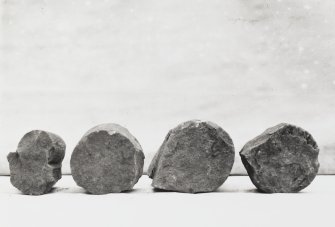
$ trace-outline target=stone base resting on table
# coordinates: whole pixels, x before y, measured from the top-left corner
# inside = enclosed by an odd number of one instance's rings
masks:
[[[268,129],[260,135],[247,143],[240,152],[241,159],[253,184],[261,191],[269,193],[283,192],[297,192],[308,186],[313,180],[318,172],[319,166],[318,157],[319,149],[313,137],[306,131],[301,128],[288,124],[283,123]]]
[[[153,179],[152,185],[154,188],[166,190],[192,193],[203,192],[210,192],[215,190],[223,184],[229,175],[234,162],[234,147],[233,142],[229,135],[219,126],[211,122],[195,120],[180,124],[174,129],[170,130],[159,150],[156,154],[151,163],[148,172],[149,177]]]
[[[104,194],[131,190],[143,173],[144,157],[141,146],[134,136],[131,135],[128,130],[117,124],[102,124],[91,129],[82,137],[72,154],[70,163],[72,175],[76,183],[92,194]]]
[[[19,144],[16,152],[9,153],[7,158],[8,158],[10,170],[10,180],[12,184],[24,194],[33,195],[39,195],[44,194],[50,191],[54,185],[62,176],[61,169],[61,164],[65,154],[65,150],[66,146],[63,140],[58,136],[49,132],[38,130],[34,130],[24,135]]]

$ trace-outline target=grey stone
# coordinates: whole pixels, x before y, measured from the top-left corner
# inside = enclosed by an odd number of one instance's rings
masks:
[[[65,154],[66,145],[60,137],[52,133],[39,130],[34,130],[24,135],[18,145],[17,151],[9,153],[7,157],[10,169],[10,180],[12,184],[24,194],[33,195],[41,195],[49,192],[57,181],[61,178],[61,164]]]
[[[319,166],[318,158],[319,150],[315,141],[309,133],[301,128],[285,123],[283,123],[268,129],[260,135],[247,143],[240,152],[241,158],[250,178],[253,183],[260,191],[270,193],[282,193],[297,192],[308,186],[313,180],[318,172]]]
[[[196,120],[192,120],[178,125],[175,129],[170,130],[163,143],[150,164],[148,172],[149,177],[153,179],[152,186],[158,189],[191,193],[204,192],[210,192],[215,190],[222,185],[229,175],[234,162],[234,147],[232,139],[229,136],[221,127],[211,122],[207,122]]]
[[[91,129],[82,137],[72,154],[70,163],[72,175],[76,183],[92,194],[102,194],[113,193],[131,190],[136,183],[137,183],[143,172],[144,156],[141,146],[134,136],[131,135],[128,130],[117,124],[102,124]]]

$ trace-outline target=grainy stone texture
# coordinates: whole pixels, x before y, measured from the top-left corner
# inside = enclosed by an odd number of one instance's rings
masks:
[[[313,137],[306,131],[293,125],[283,123],[268,129],[260,135],[247,143],[240,152],[241,158],[250,178],[255,186],[260,190],[267,193],[292,192],[297,192],[308,186],[313,180],[318,172],[319,164],[318,159],[319,149]]]
[[[65,154],[66,145],[60,137],[52,133],[39,130],[34,130],[24,135],[18,145],[17,151],[9,153],[7,157],[10,169],[10,180],[12,184],[24,194],[33,195],[40,195],[49,192],[57,181],[61,178],[61,164]]]
[[[232,168],[234,161],[234,146],[232,141],[228,134],[219,126],[211,122],[206,122],[197,120],[193,120],[180,124],[175,129],[170,130],[159,150],[156,154],[149,167],[148,173],[149,177],[153,179],[152,186],[155,188],[166,190],[192,193],[203,192],[210,192],[215,190],[222,185],[227,178]]]
[[[117,124],[102,124],[90,129],[82,138],[75,148],[71,157],[71,169],[72,175],[76,183],[87,190],[90,194],[103,194],[119,192],[131,190],[143,173],[144,155],[141,146],[134,136],[131,135],[128,130]]]

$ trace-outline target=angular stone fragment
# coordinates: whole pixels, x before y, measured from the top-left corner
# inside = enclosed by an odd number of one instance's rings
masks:
[[[214,123],[196,120],[185,122],[170,130],[159,150],[156,154],[149,167],[148,173],[149,177],[153,179],[152,186],[159,189],[191,193],[204,192],[210,192],[215,190],[222,185],[230,173],[234,162],[234,146],[232,140],[226,132],[220,127]]]
[[[9,153],[7,157],[10,169],[10,180],[13,186],[20,190],[22,193],[30,195],[41,195],[49,192],[57,181],[61,178],[61,164],[65,154],[65,150],[66,146],[63,140],[58,136],[49,132],[38,130],[34,130],[24,135],[18,145],[17,151]]]
[[[298,192],[308,186],[313,180],[318,172],[319,164],[318,159],[319,149],[313,137],[306,131],[301,128],[288,124],[283,123],[268,129],[260,135],[247,143],[240,152],[241,158],[251,180],[256,187],[263,192],[272,193]]]
[[[103,194],[119,192],[131,190],[143,173],[144,155],[141,146],[134,136],[131,135],[128,130],[117,124],[102,124],[90,129],[81,139],[73,151],[70,164],[73,178],[77,184],[85,189],[92,194]]]

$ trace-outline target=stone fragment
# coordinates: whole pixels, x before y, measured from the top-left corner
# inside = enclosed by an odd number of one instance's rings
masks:
[[[149,167],[148,173],[149,177],[153,179],[152,184],[154,188],[172,191],[187,192],[187,193],[208,192],[214,191],[222,185],[230,173],[234,162],[234,148],[233,141],[223,129],[214,123],[196,120],[185,122],[170,130],[159,150],[156,154]]]
[[[10,180],[13,186],[20,190],[22,193],[30,195],[39,195],[48,193],[59,179],[61,179],[61,164],[65,154],[66,145],[60,137],[52,133],[39,130],[34,130],[24,135],[18,145],[17,151],[9,153],[7,157],[10,169]]]
[[[101,194],[114,193],[131,190],[136,183],[137,183],[143,172],[144,156],[141,146],[134,136],[131,135],[128,130],[121,126],[116,124],[102,124],[90,129],[81,139],[73,151],[70,164],[73,178],[77,184],[85,189],[92,194]]]
[[[282,193],[297,192],[308,186],[313,180],[318,172],[319,164],[318,159],[319,149],[313,137],[306,131],[293,125],[282,123],[267,130],[252,140],[246,143],[240,152],[241,159],[245,167],[252,182],[260,191],[270,193]]]

